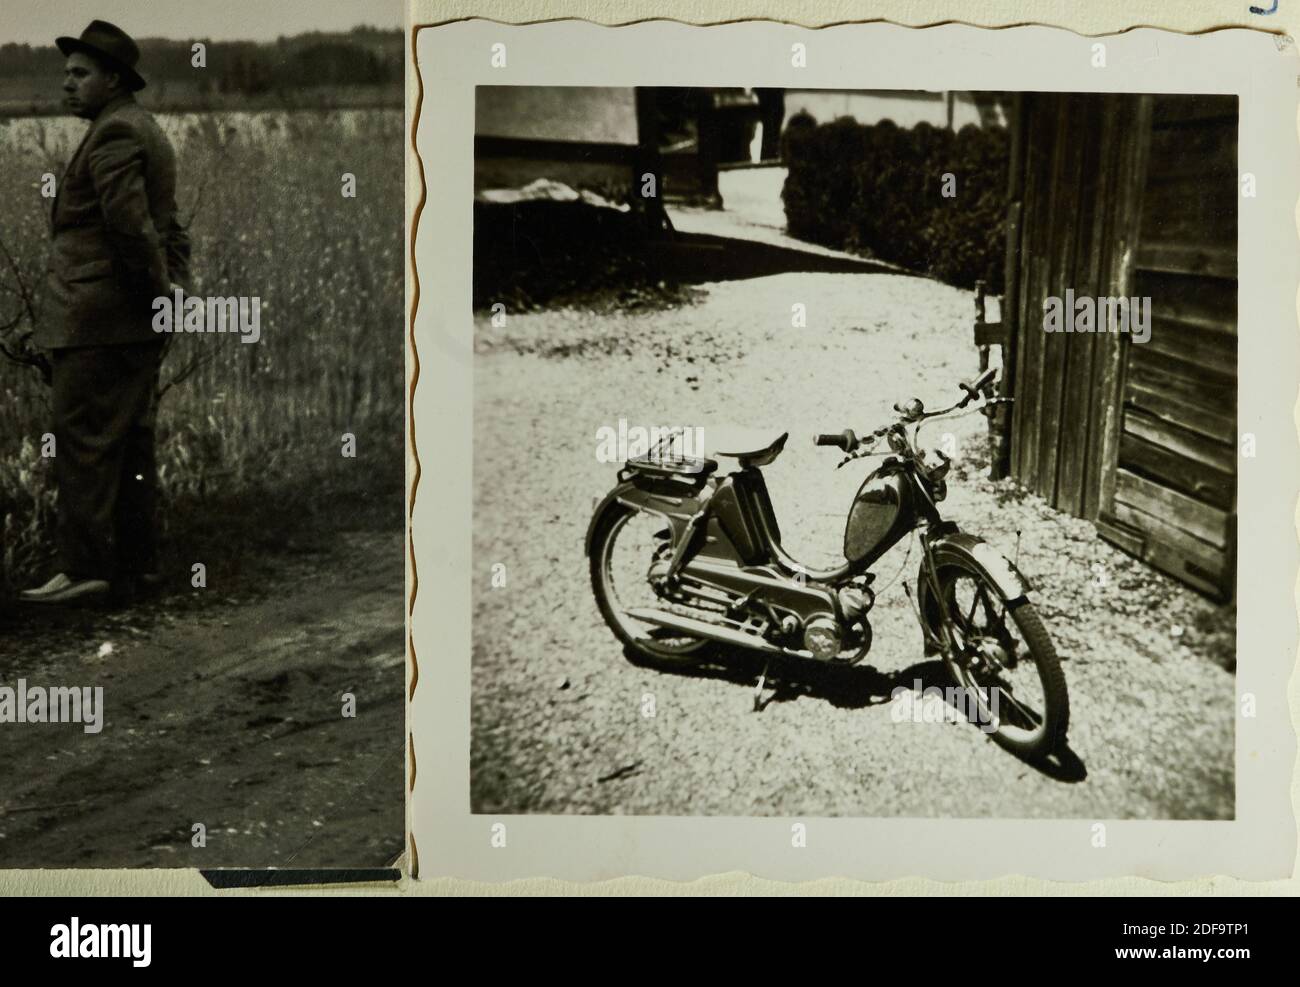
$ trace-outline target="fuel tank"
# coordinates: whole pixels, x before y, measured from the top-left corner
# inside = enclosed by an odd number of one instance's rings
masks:
[[[851,562],[869,564],[882,555],[913,528],[915,521],[914,495],[909,481],[897,468],[886,465],[870,474],[858,490],[847,520],[844,541],[844,556]]]

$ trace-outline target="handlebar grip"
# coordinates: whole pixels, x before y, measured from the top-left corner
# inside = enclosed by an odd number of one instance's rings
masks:
[[[996,367],[987,369],[972,381],[962,381],[959,385],[966,395],[962,402],[963,406],[978,397],[979,393],[993,380],[997,373]]]
[[[814,444],[818,446],[833,446],[849,453],[857,444],[855,433],[849,428],[840,433],[822,433],[814,435]]]
[[[972,396],[979,392],[993,380],[997,373],[997,369],[991,367],[987,369],[976,378],[968,382],[964,381],[960,383],[961,388]]]

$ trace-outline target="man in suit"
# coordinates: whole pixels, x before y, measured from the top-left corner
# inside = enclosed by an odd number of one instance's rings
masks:
[[[177,219],[175,151],[153,118],[133,98],[146,84],[135,68],[140,54],[134,41],[118,27],[97,19],[78,38],[60,37],[56,42],[66,57],[64,87],[68,109],[91,124],[58,184],[50,221],[53,239],[45,308],[32,341],[50,353],[53,397],[54,473],[58,491],[59,561],[57,574],[43,586],[23,592],[22,598],[30,603],[61,604],[108,595],[115,587],[129,592],[156,572],[154,508],[156,487],[154,426],[163,341],[152,328],[153,298],[171,295],[175,287],[189,290],[189,238]]]

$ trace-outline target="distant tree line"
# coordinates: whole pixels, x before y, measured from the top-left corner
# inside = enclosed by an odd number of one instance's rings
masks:
[[[207,73],[198,79],[201,90],[253,95],[283,89],[294,89],[316,85],[376,85],[401,83],[403,71],[403,33],[360,27],[346,34],[325,34],[318,32],[268,42],[152,39],[140,40],[140,70],[151,83],[174,81],[194,82],[196,72]],[[54,45],[42,46],[8,43],[0,46],[0,78],[59,77],[64,58]],[[206,68],[194,68],[192,46],[197,41],[205,43]]]

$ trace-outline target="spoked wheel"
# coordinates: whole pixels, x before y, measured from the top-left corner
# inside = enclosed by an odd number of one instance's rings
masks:
[[[606,510],[594,535],[590,558],[593,591],[602,616],[613,632],[630,650],[629,656],[643,663],[664,666],[685,666],[699,662],[711,641],[668,628],[654,626],[627,616],[626,609],[641,607],[660,609],[698,617],[703,615],[658,594],[650,580],[666,569],[671,556],[671,545],[666,535],[667,522],[662,518],[615,504]]]
[[[958,685],[966,691],[967,707],[980,726],[1001,746],[1030,759],[1048,757],[1067,736],[1069,712],[1065,678],[1051,638],[1033,604],[1022,598],[1011,606],[985,574],[956,561],[944,561],[937,570],[938,583],[947,605],[952,648],[945,651],[945,664]],[[931,600],[931,619],[940,619],[935,601]]]

